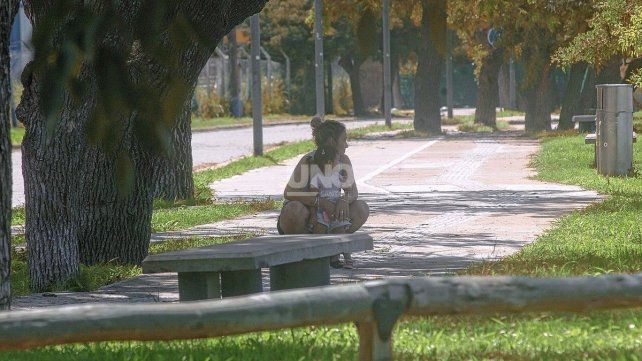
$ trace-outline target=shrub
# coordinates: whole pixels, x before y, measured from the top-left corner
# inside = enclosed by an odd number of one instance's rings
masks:
[[[333,97],[334,115],[346,115],[350,113],[353,109],[352,94],[349,79],[345,77],[340,77],[334,82],[333,89]]]
[[[270,97],[267,84],[267,79],[263,79],[261,88],[262,96],[262,110],[264,115],[271,114],[280,114],[285,112],[289,107],[289,103],[286,96],[284,88],[283,80],[279,78],[273,78],[272,83],[272,93]],[[252,114],[252,100],[251,97],[243,102],[243,108],[244,114],[251,116]]]
[[[228,115],[229,105],[227,100],[220,97],[215,90],[209,90],[205,88],[196,88],[195,95],[196,103],[192,108],[196,108],[195,115],[204,118],[213,118],[226,116]]]

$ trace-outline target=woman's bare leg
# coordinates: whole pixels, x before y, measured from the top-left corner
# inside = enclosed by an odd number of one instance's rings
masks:
[[[346,231],[346,233],[353,233],[357,231],[366,221],[369,215],[369,207],[367,203],[361,200],[354,200],[349,206],[349,212],[351,220],[351,225]],[[344,263],[344,268],[353,268],[354,266],[350,253],[343,253]]]
[[[281,228],[285,234],[305,234],[309,233],[307,224],[309,217],[309,210],[303,203],[296,201],[291,201],[286,203],[281,212],[279,222]]]
[[[349,212],[351,220],[351,224],[346,233],[353,233],[360,229],[362,225],[366,222],[369,216],[369,207],[365,201],[361,200],[356,200],[349,204]]]

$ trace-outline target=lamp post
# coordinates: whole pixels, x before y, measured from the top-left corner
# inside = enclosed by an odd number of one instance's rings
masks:
[[[324,117],[325,113],[324,86],[324,71],[323,66],[324,62],[323,55],[323,21],[322,17],[323,5],[323,0],[314,0],[315,26],[314,25],[315,48],[315,69],[316,111],[318,116]]]

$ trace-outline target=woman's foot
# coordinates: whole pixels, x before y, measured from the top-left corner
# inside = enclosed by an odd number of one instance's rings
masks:
[[[330,262],[330,267],[337,269],[345,268],[344,267],[344,263],[338,260],[335,260]]]
[[[337,269],[339,269],[343,268],[344,264],[339,259],[339,255],[332,257],[330,261],[330,267]]]

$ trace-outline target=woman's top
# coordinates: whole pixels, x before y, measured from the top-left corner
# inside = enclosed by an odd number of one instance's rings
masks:
[[[310,178],[309,187],[318,189],[319,197],[328,200],[335,204],[341,197],[341,192],[343,188],[348,188],[346,183],[348,180],[349,173],[346,164],[340,163],[335,165],[329,164],[325,165],[322,170],[315,162],[310,162]],[[331,221],[329,215],[321,207],[317,207],[317,222],[327,226],[328,232],[336,228],[348,226],[352,223],[348,220],[343,221],[339,220]],[[309,159],[313,160],[314,152],[309,154]]]

